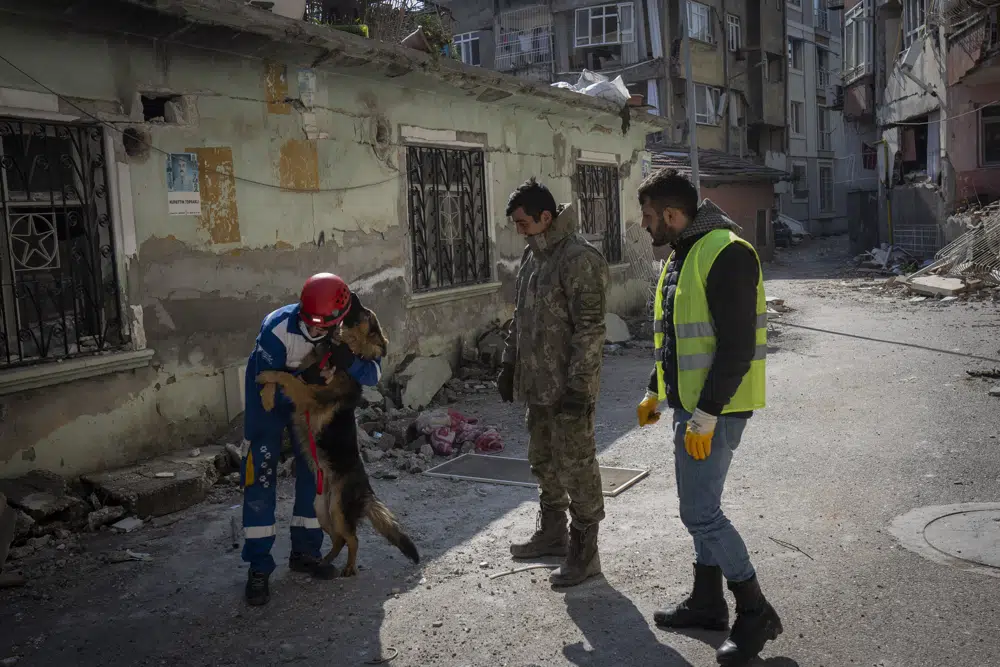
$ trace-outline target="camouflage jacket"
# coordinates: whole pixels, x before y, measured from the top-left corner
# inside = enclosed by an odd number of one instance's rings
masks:
[[[595,401],[598,394],[605,332],[606,293],[609,281],[609,267],[602,254],[579,234],[575,207],[563,204],[560,213],[546,232],[531,239],[522,258],[516,281],[516,305],[503,356],[503,362],[515,364],[515,394],[526,403],[537,405],[556,405],[568,389]]]

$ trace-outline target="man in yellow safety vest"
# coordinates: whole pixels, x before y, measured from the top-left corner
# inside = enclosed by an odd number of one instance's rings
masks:
[[[656,288],[654,320],[654,365],[646,395],[637,408],[639,427],[658,421],[661,401],[673,411],[675,470],[681,520],[693,538],[695,554],[693,590],[686,600],[653,616],[660,627],[726,630],[730,621],[722,585],[724,576],[736,600],[736,618],[728,638],[717,651],[717,662],[726,666],[747,664],[758,655],[767,640],[774,640],[782,631],[781,619],[762,593],[744,541],[721,510],[721,498],[729,466],[752,411],[765,407],[766,305],[759,259],[753,247],[737,235],[740,228],[707,198],[699,205],[697,192],[690,180],[674,169],[662,169],[645,179],[638,191],[644,227],[650,235],[657,259],[667,259]]]

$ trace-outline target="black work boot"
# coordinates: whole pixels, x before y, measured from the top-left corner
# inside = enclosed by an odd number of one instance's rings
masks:
[[[510,544],[510,551],[514,559],[532,559],[547,556],[557,556],[562,557],[567,554],[568,535],[567,530],[567,519],[565,511],[552,510],[543,507],[539,512],[535,532],[526,542]]]
[[[716,631],[728,630],[729,612],[723,591],[723,575],[720,567],[694,563],[694,582],[692,591],[688,598],[673,607],[655,612],[653,617],[656,625],[662,628],[673,628],[677,629],[694,628]]]
[[[729,582],[728,587],[733,593],[736,600],[736,618],[729,636],[716,653],[717,662],[725,667],[736,667],[748,664],[756,658],[768,640],[775,640],[783,631],[782,623],[777,613],[761,592],[756,575],[749,580],[742,582]]]
[[[296,572],[309,574],[318,579],[329,580],[337,577],[337,568],[331,563],[323,563],[319,558],[300,552],[291,552],[289,560],[289,569]]]
[[[601,573],[601,566],[598,548],[598,530],[599,524],[595,523],[583,529],[571,524],[570,531],[569,548],[566,558],[559,568],[550,575],[550,582],[553,587],[569,587],[577,585],[589,578]]]
[[[248,577],[245,589],[245,598],[248,604],[254,606],[260,606],[268,603],[270,598],[269,591],[269,573],[258,572],[250,569],[248,573]]]

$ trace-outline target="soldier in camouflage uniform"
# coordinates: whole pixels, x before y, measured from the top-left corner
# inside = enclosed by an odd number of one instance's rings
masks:
[[[579,234],[576,212],[570,204],[557,207],[550,191],[532,178],[511,194],[506,211],[527,241],[516,282],[516,308],[505,347],[498,388],[503,401],[512,402],[516,396],[528,405],[529,462],[540,487],[540,513],[536,532],[525,542],[510,545],[514,558],[565,557],[563,564],[550,575],[550,582],[557,587],[573,586],[601,572],[598,550],[598,525],[605,515],[599,466],[596,457],[594,422],[605,335],[604,321],[609,270],[603,255]],[[567,534],[567,509],[572,521]]]

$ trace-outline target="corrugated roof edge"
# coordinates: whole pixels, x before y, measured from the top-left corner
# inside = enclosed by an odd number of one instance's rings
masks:
[[[609,101],[557,88],[479,67],[472,67],[451,59],[437,57],[399,45],[379,42],[346,32],[274,14],[231,0],[120,0],[127,3],[200,24],[220,26],[255,34],[281,42],[325,49],[328,55],[313,63],[313,67],[341,58],[374,61],[398,73],[400,69],[419,70],[452,85],[460,81],[476,83],[487,88],[509,94],[501,97],[479,95],[485,102],[498,100],[511,95],[533,95],[569,108],[584,107],[595,112],[622,117],[622,108]],[[630,122],[659,130],[671,126],[669,119],[629,108]]]

